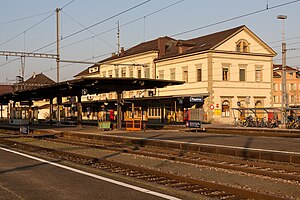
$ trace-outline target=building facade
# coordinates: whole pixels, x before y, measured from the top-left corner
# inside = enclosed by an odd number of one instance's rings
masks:
[[[286,69],[286,83],[287,97],[288,103],[290,107],[296,107],[300,105],[300,71],[296,68],[292,68],[294,67],[287,66]],[[280,108],[282,104],[282,65],[275,64],[273,70],[274,70],[273,75],[273,84],[272,88],[273,92],[273,103],[274,107],[276,107]]]
[[[177,80],[185,81],[185,84],[176,86],[169,86],[165,88],[153,90],[131,91],[127,91],[123,93],[123,99],[142,99],[149,98],[147,113],[150,117],[153,113],[159,117],[166,114],[176,121],[183,121],[185,111],[192,107],[199,106],[203,107],[205,117],[205,121],[217,123],[232,123],[234,119],[234,115],[231,108],[242,107],[268,107],[272,106],[273,97],[272,95],[273,63],[273,58],[276,54],[272,49],[250,30],[245,26],[240,26],[235,28],[187,40],[179,40],[168,37],[162,37],[157,39],[142,43],[126,50],[122,49],[120,53],[112,56],[99,62],[99,66],[92,66],[75,76],[77,78],[84,76],[119,77],[133,77],[157,79]],[[199,105],[184,102],[191,97],[201,97],[205,99],[203,103]],[[99,94],[95,99],[103,100],[117,98],[113,92],[109,94]],[[154,96],[156,100],[171,97],[169,102],[162,104],[157,101],[151,101]]]

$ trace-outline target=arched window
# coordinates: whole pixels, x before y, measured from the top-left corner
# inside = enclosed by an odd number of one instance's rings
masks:
[[[255,102],[255,108],[262,108],[263,106],[262,102],[259,100]],[[264,113],[262,110],[258,110],[256,113],[256,115],[258,118],[262,118],[264,114]]]
[[[243,39],[239,40],[236,44],[236,49],[238,52],[249,53],[250,51],[250,43]]]
[[[224,100],[222,103],[222,117],[229,117],[230,115],[230,105],[228,100]]]

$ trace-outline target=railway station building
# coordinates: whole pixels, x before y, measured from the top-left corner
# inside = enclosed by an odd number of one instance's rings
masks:
[[[190,108],[204,108],[204,121],[215,123],[232,123],[234,115],[231,108],[240,107],[273,107],[274,99],[272,94],[273,70],[273,58],[277,53],[272,49],[248,28],[244,25],[238,27],[186,40],[175,39],[167,36],[144,42],[126,50],[122,47],[119,54],[114,54],[109,58],[99,61],[97,65],[91,66],[76,75],[75,78],[90,77],[130,77],[184,81],[185,83],[181,85],[169,86],[162,88],[128,91],[121,93],[124,104],[132,102],[141,106],[146,105],[145,114],[149,121],[169,123],[176,122],[183,122]],[[82,109],[84,113],[93,108],[93,104],[98,106],[97,102],[114,102],[117,97],[115,92],[101,94],[83,96],[82,103],[87,107]]]

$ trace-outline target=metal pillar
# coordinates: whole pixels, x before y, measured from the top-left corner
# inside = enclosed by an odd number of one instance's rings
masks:
[[[122,113],[121,102],[121,98],[122,92],[121,91],[117,91],[117,128],[118,130],[122,130]]]
[[[77,98],[78,99],[77,102],[77,124],[78,122],[77,127],[77,128],[81,128],[82,126],[82,110],[81,99],[81,95],[78,95]]]
[[[56,11],[56,22],[57,28],[56,26],[57,30],[57,56],[56,60],[57,68],[57,83],[59,83],[60,79],[60,75],[59,71],[60,65],[60,17],[59,13],[61,9],[59,8],[57,8]]]
[[[278,19],[282,20],[282,103],[281,108],[282,106],[282,117],[284,129],[286,127],[287,117],[287,113],[286,111],[288,107],[288,103],[286,87],[286,46],[285,39],[284,24],[284,20],[287,19],[287,16],[283,15],[278,15],[277,18]]]
[[[29,125],[33,124],[32,123],[33,116],[32,105],[32,101],[30,98],[29,103],[29,116],[28,114],[29,118]]]
[[[1,103],[1,121],[3,118],[3,112],[2,114],[3,110],[3,105]]]
[[[49,119],[50,120],[49,124],[52,125],[53,125],[53,98],[50,98],[50,112],[49,110],[50,114]]]
[[[62,103],[62,95],[59,93],[57,97],[57,126],[60,126],[61,122],[60,113],[60,107]]]

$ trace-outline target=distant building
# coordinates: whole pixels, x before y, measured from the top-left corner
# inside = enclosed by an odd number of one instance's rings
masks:
[[[21,90],[25,90],[32,89],[43,86],[48,85],[50,85],[55,83],[55,81],[54,81],[45,75],[41,73],[42,74],[36,74],[34,73],[30,78],[25,81],[21,81],[15,84],[14,85],[14,91]]]
[[[277,54],[272,49],[250,30],[245,26],[240,26],[231,29],[187,40],[179,40],[169,37],[162,37],[139,44],[126,50],[122,48],[120,54],[116,54],[99,62],[100,66],[92,66],[76,75],[75,79],[84,76],[117,77],[131,77],[185,81],[185,84],[176,86],[169,86],[165,88],[153,90],[131,91],[127,91],[123,93],[123,99],[127,99],[142,100],[148,107],[147,111],[149,118],[158,118],[162,122],[171,121],[182,122],[188,109],[195,107],[203,107],[206,121],[220,123],[233,123],[233,113],[230,108],[243,107],[268,107],[272,106],[272,87],[273,57]],[[116,95],[113,92],[108,94],[101,94],[97,97],[101,100],[109,99],[116,99]],[[190,97],[200,97],[205,98],[204,102],[192,102]]]
[[[4,84],[0,84],[0,95],[7,93],[9,93],[13,91],[13,85]],[[0,119],[7,118],[9,110],[8,112],[8,106],[6,105],[0,105]]]
[[[8,93],[13,91],[13,85],[4,84],[0,84],[0,95],[5,94],[3,93]]]
[[[286,85],[287,97],[288,103],[290,107],[296,107],[300,105],[300,72],[297,68],[289,67],[291,66],[286,66]],[[274,107],[278,107],[281,108],[282,100],[282,65],[276,64],[274,64],[273,69],[273,84],[272,88],[273,94],[273,103]]]

